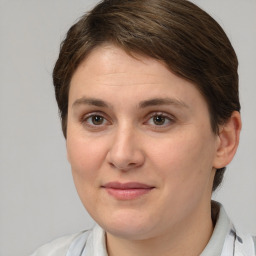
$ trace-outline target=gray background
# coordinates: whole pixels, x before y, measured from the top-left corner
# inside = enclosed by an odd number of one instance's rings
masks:
[[[61,132],[51,79],[51,72],[58,53],[60,43],[71,24],[87,10],[93,6],[97,1],[61,0],[44,0],[39,1],[25,0],[0,0],[0,252],[0,256],[27,255],[40,245],[59,236],[82,230],[91,226],[92,222],[79,200],[74,187],[68,163],[66,159],[65,144]],[[196,0],[198,4],[210,13],[224,28],[231,40],[238,55],[240,63],[239,68],[243,126],[240,147],[234,160],[228,169],[223,186],[213,197],[224,203],[227,211],[235,223],[246,232],[256,233],[256,155],[255,151],[256,137],[256,88],[255,84],[256,62],[256,0]]]

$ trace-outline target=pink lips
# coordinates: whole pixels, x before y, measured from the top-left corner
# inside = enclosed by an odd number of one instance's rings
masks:
[[[134,182],[123,183],[115,182],[110,182],[101,187],[107,190],[108,194],[119,200],[130,200],[135,199],[141,196],[146,194],[151,191],[154,187],[145,184]]]

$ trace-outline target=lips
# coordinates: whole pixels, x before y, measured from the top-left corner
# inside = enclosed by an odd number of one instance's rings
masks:
[[[146,184],[135,182],[122,183],[118,182],[110,182],[101,187],[106,190],[109,195],[119,200],[133,200],[138,198],[149,193],[154,187]]]

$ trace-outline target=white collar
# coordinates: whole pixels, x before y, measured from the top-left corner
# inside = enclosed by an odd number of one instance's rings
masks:
[[[210,240],[200,256],[255,256],[254,248],[254,244],[251,236],[247,235],[242,235],[237,233],[233,225],[229,219],[222,205],[216,202],[212,201],[212,207],[213,219],[216,219],[216,222],[213,233]],[[100,226],[96,225],[90,232],[85,232],[80,236],[74,240],[70,247],[66,256],[108,256],[106,248],[105,233],[103,229]]]

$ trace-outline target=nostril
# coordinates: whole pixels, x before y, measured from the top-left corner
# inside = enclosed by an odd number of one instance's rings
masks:
[[[134,163],[129,163],[125,165],[116,164],[111,162],[112,163],[109,163],[111,167],[121,171],[128,171],[135,168],[139,167],[141,165]]]
[[[145,157],[141,148],[137,146],[130,140],[129,144],[128,141],[127,143],[127,138],[124,140],[119,140],[111,146],[106,156],[106,160],[111,167],[112,168],[117,170],[126,171],[136,168],[144,164],[145,158]]]

